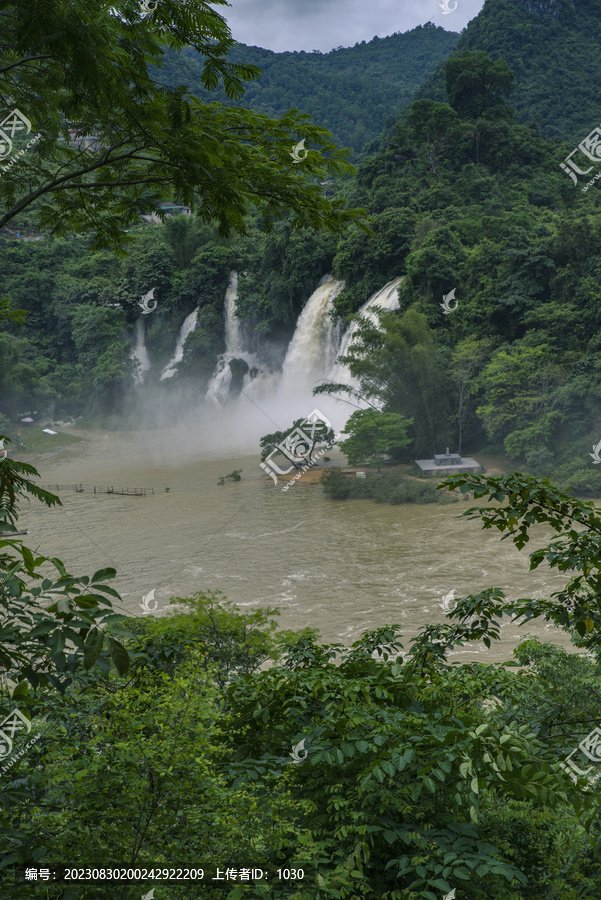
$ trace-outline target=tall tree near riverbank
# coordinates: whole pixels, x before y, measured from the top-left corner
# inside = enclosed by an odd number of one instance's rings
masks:
[[[330,394],[365,398],[371,405],[380,407],[383,412],[399,414],[407,419],[412,419],[415,437],[413,451],[416,456],[433,454],[448,441],[448,427],[449,399],[445,378],[444,356],[432,330],[428,327],[425,316],[413,307],[401,314],[381,311],[377,313],[378,325],[366,317],[358,317],[358,326],[346,354],[340,358],[360,385],[360,390],[345,384],[323,383],[314,390],[315,394]]]
[[[349,465],[354,465],[367,463],[378,466],[379,471],[385,455],[389,454],[396,458],[413,440],[407,432],[414,420],[405,420],[400,414],[386,413],[373,409],[365,410],[356,410],[349,418],[342,433],[348,435],[347,439],[339,443],[340,448],[347,457]]]
[[[553,438],[565,416],[556,408],[559,400],[559,389],[566,379],[565,373],[554,361],[552,349],[546,345],[532,347],[517,342],[508,349],[499,349],[480,375],[485,397],[484,402],[477,411],[491,440],[497,441],[505,434],[504,448],[508,455],[514,459],[540,448]]]
[[[464,427],[468,416],[470,399],[477,390],[476,378],[477,374],[489,356],[492,348],[492,341],[487,338],[481,338],[469,337],[460,342],[454,349],[450,364],[450,375],[455,387],[456,395],[456,416],[458,436],[457,451],[461,454]]]

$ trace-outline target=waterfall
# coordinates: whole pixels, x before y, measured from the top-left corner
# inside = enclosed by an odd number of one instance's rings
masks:
[[[219,405],[228,401],[232,376],[232,371],[224,354],[219,360],[216,371],[210,381],[206,393],[206,399],[210,400]]]
[[[374,311],[376,307],[391,311],[399,308],[398,290],[404,279],[403,275],[388,283],[380,290],[374,293],[360,309],[357,315],[367,317],[374,325],[379,323]],[[329,377],[331,381],[359,388],[359,383],[352,376],[347,366],[341,363],[336,363]],[[342,339],[338,356],[346,355],[359,325],[358,319],[351,322]]]
[[[169,362],[164,368],[160,379],[161,381],[171,377],[174,375],[178,365],[183,358],[185,342],[190,333],[194,331],[197,325],[198,313],[198,308],[187,316],[182,325],[179,333],[173,358]]]
[[[344,281],[335,281],[330,275],[323,279],[308,300],[299,317],[294,334],[287,351],[283,366],[282,377],[282,387],[297,390],[300,386],[312,387],[330,371],[335,362],[340,341],[340,325],[333,320],[331,315],[335,299],[344,287]]]
[[[236,309],[238,282],[238,276],[236,272],[232,270],[229,283],[225,296],[225,305],[224,309],[225,321],[225,331],[226,353],[232,357],[239,355],[242,349],[241,345],[240,330],[240,320],[236,314]]]
[[[145,319],[142,314],[137,320],[135,325],[133,337],[133,346],[129,357],[139,363],[134,376],[136,383],[142,383],[145,375],[151,365],[145,343]]]
[[[238,277],[236,272],[232,270],[225,296],[224,313],[226,351],[218,359],[216,369],[209,383],[205,397],[217,405],[225,404],[229,398],[232,379],[232,369],[228,362],[234,358],[240,358],[241,351],[240,321],[236,315],[236,308]]]
[[[265,377],[265,363],[255,354],[248,349],[248,335],[245,328],[246,323],[236,315],[236,307],[238,292],[238,274],[232,270],[225,296],[224,311],[225,352],[219,357],[215,371],[208,385],[205,397],[216,406],[222,406],[249,386],[257,376]]]
[[[358,403],[325,395],[313,396],[313,389],[322,381],[332,381],[354,385],[347,367],[337,364],[337,358],[347,351],[358,326],[354,321],[343,334],[342,324],[331,317],[336,298],[344,288],[344,282],[335,280],[331,275],[323,277],[307,301],[297,321],[295,331],[284,355],[283,348],[264,340],[260,343],[249,331],[249,321],[236,317],[237,275],[232,271],[224,302],[225,351],[219,359],[205,395],[210,404],[207,414],[213,416],[219,430],[239,436],[242,431],[250,441],[272,431],[289,429],[294,421],[307,416],[316,408],[330,420],[335,431],[341,430]],[[391,310],[399,307],[398,290],[403,278],[397,278],[372,295],[359,312],[377,322],[375,307]]]

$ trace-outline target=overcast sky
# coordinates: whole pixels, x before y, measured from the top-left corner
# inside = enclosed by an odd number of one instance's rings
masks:
[[[369,42],[374,36],[383,37],[398,32],[405,32],[429,21],[450,31],[460,32],[484,5],[484,0],[229,0],[231,7],[217,6],[216,10],[227,20],[235,40],[242,43],[278,51],[304,50],[309,51],[316,49],[326,52],[339,46],[349,47],[364,40]],[[444,2],[456,11],[445,15],[440,5]]]

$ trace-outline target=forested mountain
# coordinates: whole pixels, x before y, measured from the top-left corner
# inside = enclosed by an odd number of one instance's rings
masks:
[[[61,242],[7,242],[0,246],[4,288],[14,305],[29,312],[26,327],[8,324],[0,338],[0,388],[5,416],[42,406],[58,415],[124,415],[132,392],[131,333],[139,313],[138,300],[152,284],[162,299],[145,335],[152,365],[146,382],[164,392],[171,387],[157,382],[185,316],[198,306],[198,326],[189,337],[174,385],[186,380],[202,393],[224,347],[223,299],[231,267],[240,272],[238,310],[264,338],[284,347],[316,282],[328,271],[346,282],[335,308],[342,319],[352,316],[374,291],[403,274],[400,313],[387,323],[385,340],[367,335],[355,363],[388,412],[413,418],[409,456],[426,456],[462,439],[472,453],[487,446],[584,494],[601,490],[601,477],[589,461],[590,446],[601,437],[601,406],[598,397],[600,322],[601,221],[597,191],[582,192],[558,166],[574,145],[544,138],[517,120],[514,106],[523,100],[518,77],[501,58],[495,62],[480,49],[453,55],[444,70],[450,103],[420,99],[371,146],[380,148],[364,159],[355,178],[340,179],[326,189],[339,203],[370,210],[373,236],[353,227],[342,235],[307,227],[295,231],[286,212],[270,234],[257,216],[249,216],[249,233],[225,240],[210,226],[180,217],[163,227],[135,225],[138,244],[125,262],[91,248],[89,238],[72,236]],[[575,42],[579,53],[590,44],[575,40],[580,20],[570,19],[568,7],[554,4],[539,10],[495,0],[470,27],[470,40],[488,45],[490,17],[525,27],[520,32],[537,34],[537,48],[544,43],[536,28],[550,28],[558,46]],[[318,68],[368,51],[381,59],[406,35],[330,54],[263,54],[255,63],[286,56],[317,76]],[[574,107],[556,95],[555,81],[538,74],[535,83],[540,108],[555,106],[572,114]],[[588,132],[598,117],[597,100],[585,96],[577,111]],[[441,314],[439,301],[454,288],[459,305],[452,315]],[[444,33],[431,26],[411,32],[413,41],[442,39]],[[583,0],[577,10],[591,12],[590,0]],[[189,50],[181,66],[194,67]],[[234,48],[240,62],[249,48]]]
[[[330,130],[340,146],[353,148],[357,152],[380,132],[387,118],[396,115],[409,104],[415,91],[434,70],[437,64],[448,57],[460,36],[429,23],[402,34],[398,33],[381,39],[377,37],[349,48],[340,47],[324,54],[318,51],[278,53],[238,43],[230,57],[233,62],[257,65],[264,71],[261,79],[247,85],[244,97],[239,100],[229,100],[222,89],[208,92],[200,80],[202,58],[191,48],[180,55],[170,52],[166,55],[164,68],[154,74],[172,88],[181,83],[202,99],[219,101],[229,105],[236,105],[277,116],[294,107],[311,115],[315,122]]]
[[[584,494],[601,490],[601,477],[589,461],[590,445],[600,439],[601,411],[597,390],[601,339],[601,221],[597,191],[581,192],[558,166],[571,148],[540,137],[534,129],[516,123],[512,106],[514,77],[509,67],[480,53],[454,57],[446,68],[451,105],[424,99],[415,102],[380,150],[361,163],[357,177],[335,185],[337,196],[351,206],[370,209],[373,237],[354,227],[342,236],[307,228],[294,231],[285,216],[269,234],[255,218],[248,234],[223,242],[214,231],[182,217],[161,228],[137,226],[139,243],[125,263],[90,251],[88,238],[44,245],[5,243],[1,251],[4,286],[15,306],[31,312],[25,329],[9,326],[0,345],[0,383],[7,413],[51,404],[57,415],[124,413],[133,378],[125,327],[131,330],[139,313],[137,301],[149,284],[157,285],[162,302],[146,332],[153,366],[146,381],[154,386],[184,317],[199,305],[198,327],[189,337],[178,376],[203,391],[223,346],[223,299],[230,267],[240,271],[238,309],[268,339],[285,342],[316,283],[328,271],[347,283],[335,306],[342,319],[353,314],[371,293],[401,274],[406,276],[400,292],[401,312],[387,322],[385,339],[367,335],[355,366],[375,390],[386,411],[413,419],[411,457],[426,456],[460,440],[473,452],[486,445]],[[460,306],[450,315],[441,314],[439,301],[454,288]]]
[[[523,124],[535,123],[545,136],[563,138],[576,145],[601,121],[601,98],[598,87],[601,62],[601,3],[597,0],[487,0],[479,15],[468,24],[454,50],[456,56],[467,50],[482,50],[495,60],[504,59],[516,75],[516,90],[511,101],[517,112],[517,121]],[[436,72],[417,90],[416,99],[426,97],[447,103],[444,80],[444,68],[441,62]]]
[[[278,522],[257,481],[228,505],[198,488],[195,440],[176,492],[166,488],[172,519],[162,517],[159,496],[136,517],[112,497],[105,518],[83,499],[65,531],[69,560],[56,557],[51,530],[65,524],[45,518],[31,548],[15,535],[26,500],[63,505],[36,480],[43,473],[0,448],[0,760],[1,900],[130,900],[145,897],[188,899],[349,900],[592,900],[601,896],[600,694],[601,688],[601,521],[598,508],[518,470],[502,476],[458,475],[445,483],[477,504],[463,512],[525,551],[521,565],[566,577],[529,597],[506,596],[470,553],[477,531],[462,545],[449,543],[442,516],[426,531],[415,517],[367,521],[365,542],[340,507],[327,514],[328,537],[311,548],[300,539],[322,501],[286,507]],[[226,23],[199,2],[158,4],[159,26],[124,6],[110,15],[87,0],[5,0],[0,35],[0,95],[15,103],[12,138],[30,119],[38,133],[2,169],[0,231],[0,441],[21,427],[22,414],[85,416],[95,425],[138,428],[145,395],[158,408],[189,392],[185,417],[214,428],[198,401],[224,345],[224,294],[232,267],[240,273],[238,310],[264,338],[285,346],[314,286],[328,271],[346,282],[334,310],[347,322],[375,289],[403,275],[398,307],[359,325],[348,351],[351,371],[372,403],[370,421],[384,421],[413,456],[447,444],[497,449],[523,468],[600,497],[601,478],[589,447],[601,448],[601,214],[598,187],[558,167],[571,146],[516,120],[512,68],[475,45],[445,66],[448,103],[421,98],[386,131],[354,175],[320,128],[308,124],[306,168],[291,163],[288,148],[301,123],[293,114],[275,122],[251,110],[220,107],[158,88],[146,74],[147,59],[159,60],[164,34],[176,50],[193,43],[208,55],[207,80],[217,74],[235,95],[245,68],[228,65]],[[138,529],[144,543],[150,516],[158,524],[162,583],[191,567],[199,589],[143,616],[123,615],[111,557],[120,539],[133,571],[134,596],[150,576],[125,536]],[[243,608],[204,588],[214,549],[243,506],[266,509],[269,531],[251,525]],[[350,646],[347,609],[337,610],[340,644],[319,641],[317,610],[341,606],[313,576],[316,552],[345,586],[357,583],[369,628]],[[467,596],[444,598],[445,619],[415,627],[398,585],[410,566],[421,579],[470,577]],[[272,596],[285,598],[293,581],[307,580],[309,604],[290,596],[302,629],[279,629],[276,608],[259,608],[254,575],[268,552],[276,555]],[[485,651],[536,620],[572,639],[567,649],[526,638],[515,651],[516,666],[458,654]],[[158,380],[179,328],[193,309],[199,312],[173,379]],[[105,541],[97,571],[71,535],[92,519]],[[178,216],[159,227],[139,217],[168,199],[195,206],[200,218]],[[393,534],[395,577],[362,567],[367,556],[379,560],[382,529]],[[159,470],[147,435],[135,445],[127,439],[113,465],[134,468],[143,454]],[[148,371],[138,384],[130,351],[140,323],[147,321]],[[187,494],[195,491],[207,506],[209,527],[187,515]],[[84,147],[69,139],[65,109],[94,140]],[[153,284],[159,303],[145,321],[139,307]],[[553,80],[541,78],[535,89],[556,109]],[[108,456],[98,447],[89,458],[95,470],[108,472]],[[593,128],[596,99],[584,97],[580,113]],[[411,553],[410,528],[437,544],[432,558],[422,537]],[[176,547],[185,528],[192,532],[193,552]],[[557,27],[579,45],[558,7]],[[339,548],[344,540],[353,558],[346,572]],[[455,293],[455,305],[441,312],[441,300]],[[166,449],[181,440],[165,428]],[[219,578],[242,578],[218,565]],[[383,622],[388,610],[406,624]],[[513,12],[503,0],[486,8]],[[63,458],[54,471],[74,471]]]

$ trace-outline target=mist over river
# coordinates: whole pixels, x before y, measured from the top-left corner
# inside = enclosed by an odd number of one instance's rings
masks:
[[[30,530],[25,542],[46,556],[59,556],[74,574],[91,574],[100,567],[115,566],[118,574],[112,583],[124,599],[120,609],[140,616],[142,598],[154,588],[159,616],[172,596],[184,597],[201,590],[218,590],[241,607],[278,606],[282,628],[318,627],[323,640],[350,643],[365,629],[388,623],[401,623],[405,647],[423,625],[445,621],[440,599],[454,588],[456,598],[494,585],[503,589],[508,598],[544,596],[566,584],[566,577],[543,566],[530,573],[528,555],[539,543],[532,539],[529,550],[519,551],[508,541],[501,541],[499,531],[482,531],[478,521],[458,518],[469,503],[389,506],[368,501],[332,501],[325,498],[319,485],[299,483],[285,493],[261,472],[258,455],[213,459],[190,458],[194,453],[184,433],[152,432],[88,433],[88,439],[51,454],[26,458],[40,470],[40,484],[126,485],[154,488],[155,494],[139,497],[60,491],[63,508],[48,509],[35,502],[23,504],[20,526]],[[482,645],[457,650],[450,658],[496,662],[511,658],[511,650],[526,633],[566,646],[570,645],[564,633],[539,621],[522,628],[505,623],[501,639],[488,650]],[[241,467],[242,481],[218,486],[217,478]]]

